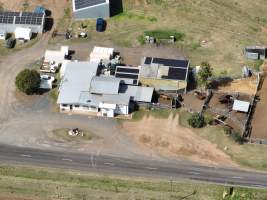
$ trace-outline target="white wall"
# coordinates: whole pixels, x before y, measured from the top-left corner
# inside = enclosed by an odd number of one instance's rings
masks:
[[[129,109],[128,105],[117,105],[117,106],[114,112],[117,114],[128,115],[129,113]]]

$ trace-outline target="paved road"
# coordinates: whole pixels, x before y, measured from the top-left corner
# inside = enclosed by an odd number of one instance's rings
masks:
[[[260,188],[267,188],[267,173],[258,173],[231,169],[208,167],[193,165],[189,165],[181,163],[180,164],[169,162],[150,160],[141,160],[122,158],[112,156],[108,156],[91,154],[64,153],[64,152],[41,150],[4,145],[0,145],[0,158],[1,162],[6,163],[31,165],[46,166],[75,170],[112,174],[124,175],[142,177],[149,177],[160,178],[168,180],[174,180],[187,179],[211,182],[215,183]]]

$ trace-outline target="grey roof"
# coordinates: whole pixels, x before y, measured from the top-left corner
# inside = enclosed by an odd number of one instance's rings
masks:
[[[97,72],[98,67],[98,63],[88,62],[68,62],[66,66],[66,70],[59,89],[59,95],[57,103],[60,104],[74,104],[79,103],[80,97],[81,92],[85,91],[89,91],[91,80],[96,74]]]
[[[153,91],[154,93],[154,88],[150,87],[133,86],[131,85],[122,85],[120,89],[120,92],[126,95],[131,97],[131,100],[141,102],[150,102],[152,101]]]
[[[121,80],[114,77],[111,77],[101,76],[99,77],[93,77],[92,81],[91,82],[90,91],[91,93],[100,94],[114,94],[112,95],[118,94]]]
[[[92,94],[89,92],[82,92],[79,100],[80,104],[87,106],[93,106],[98,107],[100,103],[107,103],[123,105],[128,105],[130,100],[130,96],[129,95],[121,94],[111,95],[113,94],[108,94],[100,95]]]
[[[76,10],[85,8],[90,7],[96,6],[97,5],[102,4],[108,2],[105,0],[74,0],[75,10],[76,8]]]

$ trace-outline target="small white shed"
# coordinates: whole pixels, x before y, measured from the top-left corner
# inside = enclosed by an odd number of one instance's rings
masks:
[[[0,30],[0,40],[6,40],[7,36],[7,32],[4,30]]]
[[[245,113],[249,112],[250,104],[250,102],[242,101],[238,100],[234,100],[233,109],[235,111],[243,112]]]
[[[44,58],[44,63],[56,62],[54,63],[58,64],[62,64],[63,62],[69,54],[69,47],[67,46],[62,46],[60,50],[59,51],[55,50],[46,50]]]
[[[93,62],[100,62],[101,60],[108,61],[110,60],[114,53],[114,49],[112,48],[101,47],[95,46],[93,50],[90,55],[90,61]]]
[[[30,28],[26,28],[18,27],[16,28],[14,34],[15,32],[15,37],[16,39],[31,40],[32,34],[32,30]]]

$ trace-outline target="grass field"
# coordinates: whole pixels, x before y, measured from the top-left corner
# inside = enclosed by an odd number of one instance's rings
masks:
[[[8,198],[15,197],[31,199],[56,199],[87,200],[123,200],[127,199],[140,200],[180,200],[184,199],[193,200],[222,200],[222,195],[224,190],[228,190],[229,188],[212,184],[189,182],[175,182],[171,185],[169,181],[150,180],[137,178],[110,177],[106,175],[98,175],[73,172],[63,172],[62,170],[27,167],[18,167],[0,166],[0,198],[4,197]],[[225,200],[262,200],[267,198],[267,190],[261,190],[241,188],[235,188],[235,197],[227,198]]]
[[[168,0],[123,0],[124,12],[118,15],[108,19],[107,29],[105,33],[95,33],[95,21],[89,21],[83,22],[92,40],[101,41],[111,40],[115,45],[131,47],[140,45],[137,38],[146,31],[161,30],[172,30],[177,32],[183,34],[182,40],[177,42],[175,45],[183,50],[190,59],[193,65],[198,65],[203,61],[209,61],[215,70],[216,75],[228,73],[233,76],[241,74],[241,67],[247,62],[244,58],[242,52],[243,48],[247,45],[264,45],[267,38],[267,34],[265,28],[267,20],[267,12],[266,14],[267,5],[264,0],[257,0],[253,1],[253,6],[250,1],[236,0],[237,1],[227,0],[223,1],[219,0],[196,0],[192,1]],[[72,25],[74,31],[81,25],[81,22],[77,22]]]
[[[207,126],[207,127],[200,129],[193,129],[195,133],[196,133],[200,136],[217,145],[217,147],[223,151],[227,154],[231,156],[232,160],[243,166],[261,170],[267,170],[267,145],[251,144],[246,144],[246,143],[241,145],[237,143],[230,137],[225,134],[223,129],[219,127],[213,126]],[[189,128],[189,126],[187,122],[187,120],[190,114],[184,111],[183,110],[180,114],[180,124]],[[223,150],[226,148],[227,146],[227,150]]]

